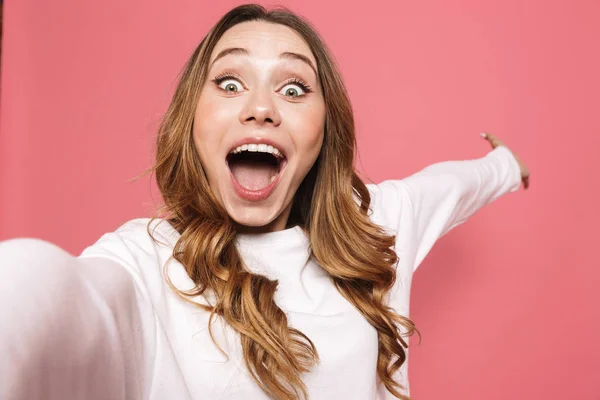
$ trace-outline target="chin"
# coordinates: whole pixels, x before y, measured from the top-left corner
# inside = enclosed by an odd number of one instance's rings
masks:
[[[228,214],[235,222],[235,223],[244,227],[255,228],[259,228],[263,227],[265,231],[271,230],[272,226],[283,212],[283,207],[274,207],[264,204],[260,205],[256,204],[248,206],[249,205],[235,204],[229,204],[225,207],[228,213]]]

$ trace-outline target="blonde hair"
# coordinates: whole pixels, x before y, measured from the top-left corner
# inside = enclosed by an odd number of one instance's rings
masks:
[[[154,172],[164,203],[159,212],[181,235],[173,251],[173,257],[183,265],[196,286],[192,291],[182,292],[175,288],[182,297],[204,295],[208,290],[216,300],[212,306],[199,306],[222,318],[239,334],[246,366],[262,390],[272,398],[283,399],[307,398],[307,390],[301,376],[319,361],[317,350],[311,340],[301,332],[288,326],[286,315],[273,300],[278,282],[247,271],[235,244],[236,233],[233,221],[211,191],[192,138],[193,117],[200,91],[206,79],[209,60],[216,43],[229,28],[246,21],[264,21],[286,26],[297,32],[307,43],[315,56],[326,107],[324,142],[317,161],[300,186],[294,198],[289,224],[299,224],[308,235],[313,257],[329,274],[338,291],[358,309],[378,333],[378,376],[387,389],[399,399],[409,399],[401,393],[402,386],[393,380],[393,375],[405,361],[407,344],[403,337],[418,332],[411,320],[398,314],[385,304],[384,298],[396,279],[395,269],[398,258],[393,248],[394,237],[388,235],[368,218],[370,194],[354,169],[356,143],[353,112],[343,81],[324,43],[309,22],[284,8],[268,11],[260,5],[244,5],[235,8],[223,16],[196,48],[184,68],[170,105],[160,125],[157,141],[156,163],[149,171]]]

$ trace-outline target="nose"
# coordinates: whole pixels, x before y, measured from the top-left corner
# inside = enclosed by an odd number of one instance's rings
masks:
[[[240,113],[240,122],[243,124],[255,123],[259,125],[270,124],[277,126],[281,124],[281,116],[273,98],[273,94],[270,90],[266,89],[265,90],[255,91],[249,94],[247,103]]]

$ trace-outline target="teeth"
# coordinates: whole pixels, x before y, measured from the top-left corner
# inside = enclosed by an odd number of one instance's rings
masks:
[[[275,180],[276,176],[272,176],[270,179],[270,183],[271,183]]]
[[[245,144],[240,146],[239,146],[231,151],[232,154],[237,154],[243,151],[258,152],[268,153],[272,154],[278,158],[283,158],[282,153],[276,148],[270,145],[262,144]]]

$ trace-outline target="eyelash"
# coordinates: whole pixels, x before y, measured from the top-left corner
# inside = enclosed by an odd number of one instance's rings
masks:
[[[283,86],[290,84],[295,84],[301,87],[301,88],[305,93],[302,95],[295,97],[301,97],[311,92],[312,92],[312,88],[308,84],[308,83],[303,80],[299,78],[295,77],[296,78],[292,78],[285,82]],[[226,72],[219,75],[214,78],[213,82],[218,86],[223,82],[228,79],[233,79],[237,80],[241,82],[241,78],[236,74]]]

